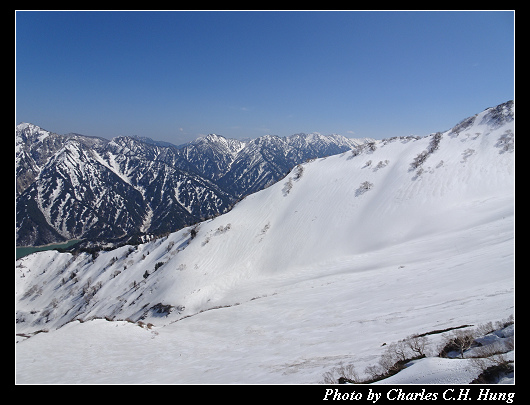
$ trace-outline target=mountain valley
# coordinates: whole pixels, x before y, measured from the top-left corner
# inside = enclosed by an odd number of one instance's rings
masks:
[[[60,253],[52,250],[32,254],[16,261],[16,348],[17,380],[25,383],[316,383],[336,364],[354,362],[360,371],[374,363],[388,345],[413,334],[479,324],[509,317],[514,313],[514,102],[509,101],[465,119],[449,130],[422,137],[399,137],[355,142],[313,134],[282,138],[269,136],[243,142],[211,135],[179,148],[156,145],[123,136],[110,141],[73,135],[62,138],[25,123],[19,130],[23,143],[17,144],[17,166],[26,168],[17,174],[17,227],[31,243],[72,237],[111,237],[115,233],[167,231],[166,235],[108,251]],[[467,383],[479,375],[466,369],[450,382]],[[417,381],[411,370],[399,383]],[[431,346],[441,343],[441,334],[432,336]]]

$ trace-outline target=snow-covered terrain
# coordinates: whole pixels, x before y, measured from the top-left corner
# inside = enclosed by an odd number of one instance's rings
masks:
[[[328,369],[341,362],[354,362],[360,371],[377,360],[384,348],[381,344],[394,342],[410,335],[466,324],[474,325],[507,317],[514,312],[514,201],[513,104],[509,102],[476,115],[448,131],[421,138],[397,138],[366,144],[363,148],[300,165],[280,182],[249,196],[224,215],[150,242],[100,253],[97,257],[86,254],[73,255],[49,251],[36,253],[16,261],[16,298],[18,343],[16,347],[17,383],[317,383]]]

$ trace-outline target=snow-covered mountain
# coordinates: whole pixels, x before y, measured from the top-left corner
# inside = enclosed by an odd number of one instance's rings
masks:
[[[133,138],[123,137],[115,138],[111,141],[69,134],[64,136],[50,133],[32,125],[22,124],[17,129],[16,157],[17,185],[16,217],[17,221],[17,245],[36,245],[72,239],[112,239],[143,232],[162,233],[178,229],[228,209],[234,198],[209,180],[192,171],[188,164],[170,148],[147,144]]]
[[[142,233],[161,234],[176,230],[200,220],[226,212],[237,199],[271,184],[286,174],[292,167],[308,158],[325,156],[332,152],[348,150],[363,142],[336,136],[312,138],[304,143],[291,144],[289,138],[277,138],[279,142],[272,144],[255,140],[248,143],[211,134],[181,147],[140,137],[118,137],[109,141],[102,138],[88,137],[77,134],[57,135],[31,124],[17,125],[16,141],[17,245],[37,245],[74,239],[117,239]],[[258,149],[253,147],[255,142],[261,145]]]
[[[340,362],[355,361],[360,370],[374,362],[384,349],[381,344],[394,342],[414,334],[507,318],[514,310],[514,103],[509,102],[484,111],[459,123],[453,129],[421,138],[404,137],[372,142],[350,151],[298,165],[283,180],[245,198],[227,213],[150,242],[91,255],[47,251],[26,256],[16,262],[16,326],[22,342],[17,345],[17,377],[20,382],[311,383],[321,381],[323,373]]]
[[[267,187],[282,178],[294,166],[308,160],[340,153],[349,150],[354,149],[363,144],[374,140],[368,138],[360,139],[352,139],[337,135],[331,135],[325,136],[317,133],[307,134],[301,133],[286,137],[267,135],[247,142],[234,157],[230,165],[230,169],[219,179],[219,184],[225,189],[237,195],[244,196],[255,192]]]
[[[188,162],[198,169],[198,171],[212,180],[217,180],[229,171],[232,163],[236,158],[238,154],[245,146],[245,142],[234,139],[228,139],[222,136],[214,134],[210,134],[205,137],[201,137],[190,143],[182,146],[182,154]]]

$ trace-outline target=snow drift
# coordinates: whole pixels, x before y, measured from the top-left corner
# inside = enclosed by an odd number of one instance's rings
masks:
[[[245,198],[231,212],[143,245],[127,246],[97,255],[42,252],[20,259],[16,264],[17,332],[29,337],[38,330],[47,330],[17,344],[17,375],[20,382],[109,382],[276,383],[317,382],[325,369],[337,362],[353,358],[362,366],[377,358],[382,343],[401,339],[408,335],[465,323],[474,324],[508,316],[513,312],[514,195],[513,102],[509,102],[466,119],[449,131],[420,138],[395,138],[369,143],[345,153],[301,164],[282,180],[268,188]],[[153,324],[149,330],[120,320]]]

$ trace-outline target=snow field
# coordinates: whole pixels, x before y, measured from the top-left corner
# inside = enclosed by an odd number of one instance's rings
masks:
[[[365,151],[357,156],[347,153],[304,164],[303,176],[295,180],[295,170],[276,184],[241,201],[231,212],[200,224],[193,239],[188,228],[134,248],[126,246],[100,255],[93,261],[86,255],[73,256],[50,251],[28,256],[17,262],[17,315],[26,321],[17,323],[17,333],[49,329],[17,344],[17,382],[60,383],[318,383],[325,371],[341,362],[354,362],[358,371],[377,361],[386,344],[410,335],[466,324],[478,324],[505,318],[514,312],[514,212],[513,153],[501,152],[496,142],[512,123],[493,129],[481,123],[482,112],[468,131],[472,135],[444,133],[439,146],[422,164],[423,171],[410,170],[413,158],[428,147],[432,137],[376,143],[376,151]],[[73,317],[87,320],[93,317],[139,320],[156,325],[149,330],[127,322],[99,320],[66,323]],[[175,307],[167,317],[147,311],[157,302]],[[101,284],[88,302],[79,290],[90,279],[90,286]],[[58,282],[75,270],[78,281]],[[427,361],[425,367],[443,367],[443,362]],[[363,181],[374,185],[359,193]],[[292,186],[288,194],[283,190],[291,177]],[[458,379],[469,378],[465,366]],[[42,310],[53,307],[46,319]]]

